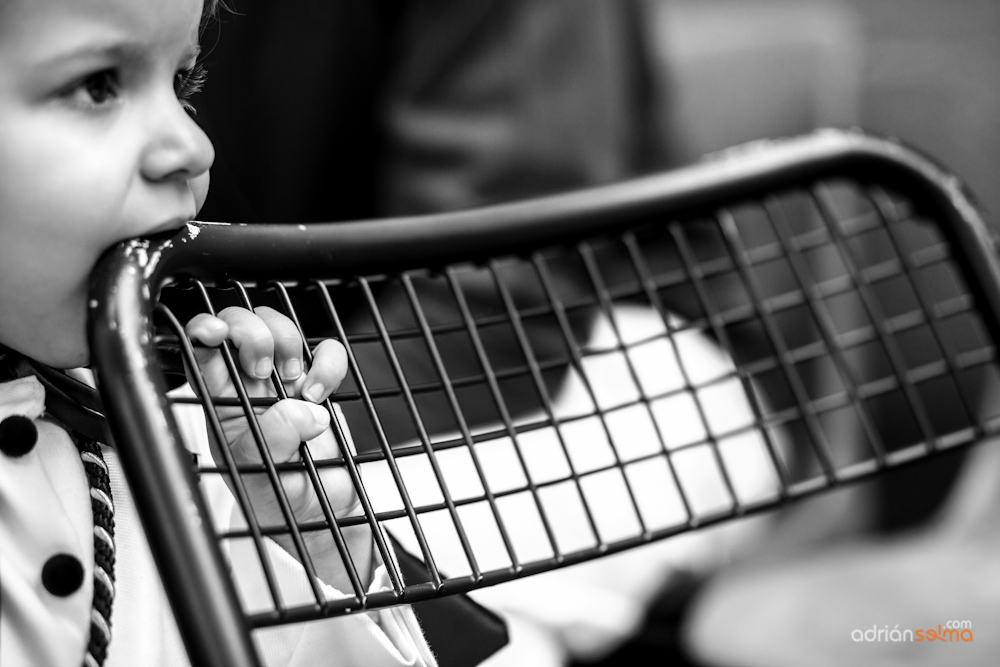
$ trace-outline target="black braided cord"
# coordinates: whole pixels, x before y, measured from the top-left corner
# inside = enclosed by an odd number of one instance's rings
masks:
[[[101,667],[105,661],[111,636],[111,610],[115,592],[114,583],[115,546],[114,541],[114,509],[109,480],[108,470],[101,453],[100,445],[93,440],[74,433],[73,438],[78,448],[88,480],[94,520],[94,590],[91,617],[90,639],[84,659],[84,667]]]

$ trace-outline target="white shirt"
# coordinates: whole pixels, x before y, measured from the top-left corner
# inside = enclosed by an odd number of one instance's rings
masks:
[[[21,456],[0,455],[0,664],[4,667],[80,667],[88,643],[93,591],[94,539],[89,487],[77,448],[63,428],[42,416],[46,392],[35,377],[0,384],[0,421],[17,414],[32,419],[39,435],[33,447]],[[115,506],[116,581],[107,667],[146,666],[176,667],[189,663],[115,451],[102,446]],[[419,666],[436,664],[412,611],[407,605],[373,612],[273,628],[254,633],[257,646],[266,665],[394,665]],[[78,589],[62,596],[52,594],[42,583],[41,568],[55,554],[66,554],[78,560],[85,573]],[[270,540],[267,545],[284,597],[293,601],[302,593],[296,588],[308,585],[300,564]],[[245,602],[268,594],[260,589],[262,581],[236,581]],[[390,587],[385,567],[379,562],[369,592]],[[242,572],[240,549],[229,552],[233,572]],[[332,599],[342,594],[328,585],[324,592]]]

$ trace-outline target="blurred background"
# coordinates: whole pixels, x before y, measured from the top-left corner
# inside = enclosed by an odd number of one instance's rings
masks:
[[[653,0],[649,3],[662,39],[657,43],[674,92],[677,155],[683,160],[739,141],[800,131],[822,124],[857,124],[869,131],[899,138],[928,152],[965,180],[990,212],[1000,210],[1000,19],[1000,4],[994,0],[748,0]]]

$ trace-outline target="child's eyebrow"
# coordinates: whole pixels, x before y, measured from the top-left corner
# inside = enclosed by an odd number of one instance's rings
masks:
[[[108,59],[129,61],[142,59],[143,50],[139,43],[121,43],[117,42],[113,44],[89,44],[74,48],[66,49],[43,61],[43,65],[57,66],[78,60],[95,59]]]
[[[62,51],[43,61],[43,65],[53,67],[71,63],[78,60],[101,59],[111,60],[117,62],[131,62],[140,61],[147,57],[148,50],[140,42],[117,42],[109,44],[87,44],[76,48],[72,48]],[[201,53],[200,45],[196,43],[184,49],[184,60],[195,60]]]

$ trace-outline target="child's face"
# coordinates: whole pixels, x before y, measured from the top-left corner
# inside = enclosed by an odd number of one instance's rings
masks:
[[[208,191],[208,170],[215,156],[210,141],[191,118],[181,99],[195,61],[202,0],[0,0],[0,342],[34,358],[63,368],[87,363],[85,321],[88,275],[101,252],[122,239],[180,227],[197,213]]]

